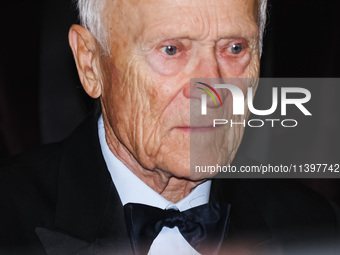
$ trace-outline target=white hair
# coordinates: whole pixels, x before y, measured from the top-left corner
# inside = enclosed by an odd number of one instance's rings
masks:
[[[92,33],[98,41],[106,54],[110,53],[108,33],[107,34],[106,24],[104,24],[102,14],[104,12],[107,0],[76,0],[77,2],[79,12],[79,16],[81,24],[92,32]],[[263,36],[266,23],[266,18],[267,0],[258,0],[258,18],[257,22],[259,30],[259,45],[260,57],[262,53],[263,40]]]
[[[81,25],[90,30],[94,36],[100,44],[103,49],[105,53],[110,54],[109,45],[109,40],[106,25],[103,21],[102,13],[104,12],[107,0],[76,0],[79,13],[79,17]]]
[[[263,43],[263,38],[266,24],[267,16],[267,0],[258,0],[258,21],[257,21],[259,32],[259,54],[261,57],[262,53]]]

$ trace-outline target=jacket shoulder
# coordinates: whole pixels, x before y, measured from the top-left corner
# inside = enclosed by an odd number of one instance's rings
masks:
[[[1,221],[0,234],[0,245],[1,249],[13,248],[16,247],[16,252],[20,251],[20,246],[25,247],[25,253],[29,250],[29,245],[34,245],[34,250],[33,254],[40,254],[36,249],[40,247],[36,245],[39,241],[34,233],[36,227],[44,225],[49,226],[53,226],[53,221],[56,202],[58,171],[57,167],[61,144],[51,144],[31,152],[26,153],[0,161],[0,203],[1,207],[0,214]]]
[[[7,198],[10,199],[15,195],[19,193],[23,197],[35,194],[25,193],[29,187],[35,187],[38,189],[43,189],[46,185],[51,186],[52,183],[56,181],[57,171],[57,165],[60,153],[61,143],[57,143],[55,144],[45,145],[38,149],[6,159],[0,160],[0,188],[1,192],[0,195],[1,199]]]

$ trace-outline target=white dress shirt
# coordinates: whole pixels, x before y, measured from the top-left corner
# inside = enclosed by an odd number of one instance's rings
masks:
[[[101,148],[105,161],[122,203],[124,205],[128,203],[138,203],[160,208],[161,209],[178,209],[179,211],[183,211],[208,203],[210,193],[211,181],[207,181],[199,185],[186,197],[177,203],[173,203],[167,200],[148,186],[126,167],[121,161],[116,158],[109,148],[106,141],[104,125],[102,115],[98,121],[98,129]],[[199,254],[184,238],[179,231],[177,227],[172,228],[164,227],[153,242],[148,253],[152,255],[157,254],[186,254],[184,255],[193,254]]]

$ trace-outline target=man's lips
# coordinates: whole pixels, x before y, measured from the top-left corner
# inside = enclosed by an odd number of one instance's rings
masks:
[[[174,128],[184,132],[209,132],[215,130],[215,129],[212,125],[210,126],[200,126],[196,127],[190,126],[178,127]]]

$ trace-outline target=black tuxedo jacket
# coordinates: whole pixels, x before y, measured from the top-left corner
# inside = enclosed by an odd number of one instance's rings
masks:
[[[130,240],[126,229],[122,205],[103,158],[98,138],[97,117],[91,116],[67,139],[63,142],[46,146],[36,151],[1,162],[0,177],[0,254],[43,254],[54,255],[83,254],[132,254]],[[284,180],[237,180],[215,179],[212,184],[211,200],[224,201],[232,204],[230,226],[221,250],[221,254],[263,254],[301,254],[336,254],[337,223],[337,214],[334,207],[320,195],[292,181]]]

